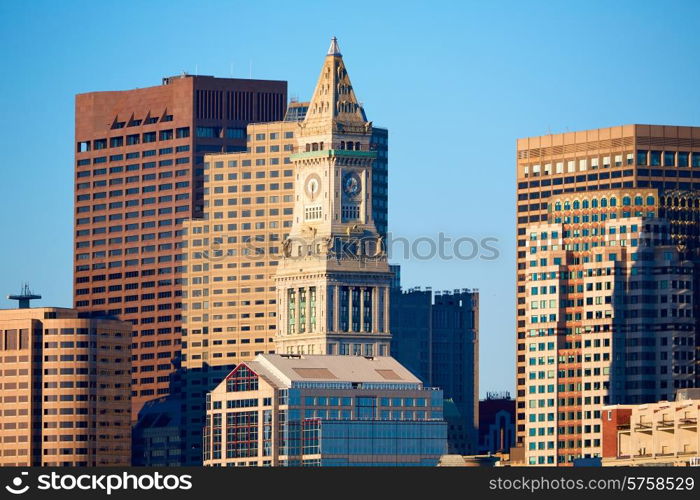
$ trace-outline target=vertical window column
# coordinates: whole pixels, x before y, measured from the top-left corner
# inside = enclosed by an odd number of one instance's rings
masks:
[[[298,302],[299,322],[298,320],[299,328],[299,333],[306,333],[308,330],[307,326],[308,316],[308,303],[307,290],[302,287],[298,289],[299,300]]]
[[[307,321],[308,325],[307,332],[315,332],[316,322],[316,287],[308,287],[307,310]]]
[[[347,287],[348,293],[348,326],[347,331],[352,331],[353,329],[353,312],[352,314],[353,308],[353,287]]]
[[[296,334],[295,324],[296,326],[296,290],[290,287],[287,291],[287,306],[288,323],[287,321],[288,329],[288,334]]]
[[[358,330],[361,332],[365,332],[364,323],[365,317],[364,313],[365,307],[365,293],[366,287],[359,287],[360,291],[359,296],[360,301],[359,306],[359,326]]]
[[[374,287],[371,289],[372,293],[372,328],[370,331],[374,330],[381,331],[381,327],[379,323],[379,316],[378,311],[379,303],[378,296],[381,289],[378,287]]]
[[[363,299],[362,303],[363,305],[361,312],[363,321],[363,324],[361,330],[364,332],[371,332],[373,328],[373,287],[364,287],[362,291]]]
[[[361,292],[360,287],[351,287],[352,302],[351,315],[352,319],[351,330],[354,332],[360,332],[361,312]]]
[[[349,288],[344,286],[337,286],[338,296],[337,303],[338,307],[337,311],[338,323],[338,332],[345,332],[349,331]]]

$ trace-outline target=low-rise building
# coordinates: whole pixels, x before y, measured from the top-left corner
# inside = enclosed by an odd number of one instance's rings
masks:
[[[441,390],[424,387],[421,381],[391,357],[333,356],[324,355],[264,354],[240,364],[207,396],[207,414],[204,441],[204,464],[210,466],[434,466],[447,451],[446,438],[447,431],[442,409],[443,395]]]
[[[657,403],[637,405],[616,405],[604,407],[602,413],[603,445],[602,466],[644,466],[649,465],[686,466],[700,462],[700,443],[697,427],[700,410],[700,389],[679,390],[674,401],[661,401]]]
[[[515,402],[507,391],[503,393],[487,393],[487,397],[479,402],[479,449],[480,453],[492,454],[497,453],[507,453],[515,444]]]

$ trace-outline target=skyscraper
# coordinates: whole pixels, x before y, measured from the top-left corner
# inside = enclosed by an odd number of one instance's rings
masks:
[[[677,387],[692,387],[696,380],[698,223],[698,182],[700,162],[700,128],[632,125],[518,140],[517,168],[518,174],[517,439],[532,464],[568,464],[575,458],[600,455],[600,410],[603,404],[654,401],[665,397]]]
[[[0,366],[2,370],[0,401],[3,410],[0,416],[0,466],[129,466],[131,457],[130,349],[131,341],[131,324],[111,318],[88,318],[74,310],[54,307],[0,309]]]
[[[449,424],[448,440],[451,453],[472,454],[478,451],[477,445],[479,374],[479,291],[467,289],[441,292],[434,295],[431,290],[414,289],[402,291],[398,282],[394,284],[391,296],[391,318],[392,332],[391,355],[428,385],[439,387],[444,391],[446,402],[445,416]]]
[[[526,456],[529,464],[567,464],[580,457],[588,458],[601,456],[601,409],[604,404],[648,403],[671,398],[676,388],[693,387],[694,367],[693,262],[683,259],[677,248],[669,243],[670,223],[659,215],[663,210],[656,189],[601,190],[594,194],[569,194],[552,197],[548,221],[528,225],[528,266],[526,315]]]
[[[292,229],[283,246],[283,256],[275,278],[278,292],[279,318],[275,349],[282,353],[389,356],[389,291],[391,276],[380,235],[373,220],[372,167],[378,152],[371,150],[372,127],[356,97],[335,37],[329,49],[304,121],[300,123],[297,139],[298,150],[292,157],[295,167],[295,203]]]
[[[163,85],[126,91],[86,93],[76,96],[75,118],[76,161],[75,170],[75,262],[74,299],[77,310],[117,316],[133,323],[133,389],[134,419],[144,401],[168,394],[169,377],[178,361],[180,349],[182,275],[185,270],[182,237],[184,220],[202,215],[204,185],[203,155],[207,153],[245,150],[247,123],[281,120],[285,113],[287,84],[282,81],[227,79],[183,74],[163,79]]]

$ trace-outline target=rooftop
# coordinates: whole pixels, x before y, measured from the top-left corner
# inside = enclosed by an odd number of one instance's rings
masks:
[[[284,385],[289,385],[293,382],[307,381],[318,382],[375,383],[421,384],[419,379],[392,357],[333,356],[319,355],[299,355],[263,354],[257,356],[253,361],[244,363],[252,370],[262,376],[278,381]]]

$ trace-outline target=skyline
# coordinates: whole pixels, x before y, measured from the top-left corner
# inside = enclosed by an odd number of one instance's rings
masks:
[[[631,62],[617,66],[590,49],[575,59],[585,70],[578,72],[570,62],[556,59],[563,77],[584,76],[569,89],[557,87],[562,78],[544,79],[532,71],[538,65],[527,57],[514,61],[506,54],[508,42],[492,45],[482,54],[469,50],[489,23],[472,21],[465,52],[458,43],[445,47],[433,38],[421,46],[407,40],[408,29],[422,19],[418,12],[405,27],[388,26],[374,38],[364,36],[360,19],[376,28],[384,16],[378,13],[375,21],[358,12],[344,13],[335,32],[313,26],[292,35],[296,44],[264,43],[291,19],[281,6],[258,32],[247,25],[230,40],[226,35],[227,15],[201,22],[206,10],[180,4],[181,11],[159,11],[167,22],[193,20],[207,44],[191,43],[191,38],[181,38],[160,62],[147,52],[130,59],[131,50],[100,61],[86,54],[84,61],[91,72],[80,71],[77,53],[55,54],[68,43],[73,44],[95,6],[77,2],[52,14],[49,3],[37,2],[31,8],[44,11],[17,13],[12,6],[2,5],[3,29],[7,64],[18,68],[23,80],[4,79],[0,84],[3,108],[14,122],[3,124],[2,144],[9,153],[7,166],[21,166],[3,169],[3,222],[9,233],[21,236],[23,243],[3,247],[2,307],[12,306],[3,296],[17,291],[25,280],[44,297],[39,305],[71,307],[72,164],[73,160],[72,117],[75,93],[159,85],[161,77],[187,72],[227,77],[233,60],[234,76],[248,78],[251,58],[254,77],[288,80],[290,95],[310,99],[318,59],[330,36],[337,35],[370,120],[390,129],[390,232],[413,239],[442,231],[452,236],[497,237],[501,257],[495,261],[400,261],[404,286],[431,286],[436,290],[468,287],[481,289],[481,356],[484,361],[513,353],[515,275],[513,229],[515,220],[514,193],[515,140],[519,137],[632,123],[661,123],[690,125],[699,98],[691,93],[700,71],[690,67],[683,87],[661,67],[637,88],[628,75],[647,57],[664,56],[669,63],[682,62],[684,52],[690,58],[697,42],[673,32],[680,52],[671,53],[651,40],[638,39],[639,46],[628,45],[619,58]],[[501,32],[513,31],[508,41],[522,47],[523,36],[546,24],[548,17],[576,18],[591,14],[596,6],[551,7],[529,30],[516,14],[502,19]],[[39,25],[48,28],[62,19],[74,21],[72,34],[56,32],[51,45],[36,44],[47,57],[32,58],[33,46],[20,50],[10,42],[29,39]],[[514,369],[483,363],[481,393],[514,387]],[[552,34],[540,40],[529,38],[520,53],[545,50],[542,60],[564,54],[582,40],[574,35],[557,48],[552,42],[561,39]],[[622,4],[611,7],[603,27],[615,25],[615,11],[631,14],[636,27],[656,19],[661,7],[635,3],[639,10],[629,13]],[[622,41],[626,33],[600,35],[580,23],[571,30],[580,35],[588,33],[601,51],[606,42]],[[104,21],[118,27],[134,11],[160,10],[161,2],[145,8],[131,4]],[[104,25],[96,32],[84,34],[96,43],[86,48],[93,55],[113,41]],[[471,70],[446,64],[452,60],[483,70],[490,63],[491,77],[487,82],[467,81]],[[453,6],[439,28],[446,38],[461,29],[456,23],[460,7]],[[445,106],[417,108],[427,100],[419,93],[429,85],[444,97]],[[617,68],[609,80],[587,77],[586,63],[592,68]],[[39,64],[28,65],[33,60],[46,60],[45,69],[54,67],[57,80],[38,78]],[[56,152],[57,160],[47,161],[33,150],[39,137],[48,141],[38,150]],[[698,5],[678,3],[689,8],[672,13],[671,20],[688,18]],[[416,55],[435,55],[435,60],[423,61],[424,74],[410,64]],[[497,9],[468,6],[487,20],[497,17]],[[517,63],[512,74],[523,75],[522,88],[509,75],[508,62]],[[45,222],[48,210],[53,214],[40,234],[26,229]],[[445,166],[440,176],[423,176],[425,166],[434,169]],[[505,128],[495,132],[497,111],[503,113]],[[47,240],[58,250],[44,259]],[[495,206],[490,216],[470,217],[483,214],[482,206]],[[125,72],[112,75],[103,66],[124,68]],[[541,116],[522,116],[529,109],[542,109]],[[492,182],[494,172],[508,180],[500,185]],[[20,148],[10,148],[17,143],[31,146],[32,155]],[[37,96],[45,96],[46,107],[33,104]],[[240,6],[246,16],[255,13],[248,5]],[[160,46],[161,38],[153,36],[153,50]],[[144,44],[144,37],[135,37],[127,42]],[[134,19],[133,31],[147,24]],[[241,40],[254,40],[251,45],[235,46]],[[684,103],[685,109],[674,109],[673,102]],[[443,72],[446,80],[431,81]],[[413,210],[420,197],[422,210]],[[433,223],[440,216],[444,226]],[[570,107],[561,104],[575,98]],[[423,139],[425,147],[413,146]],[[37,131],[40,122],[49,126]]]

